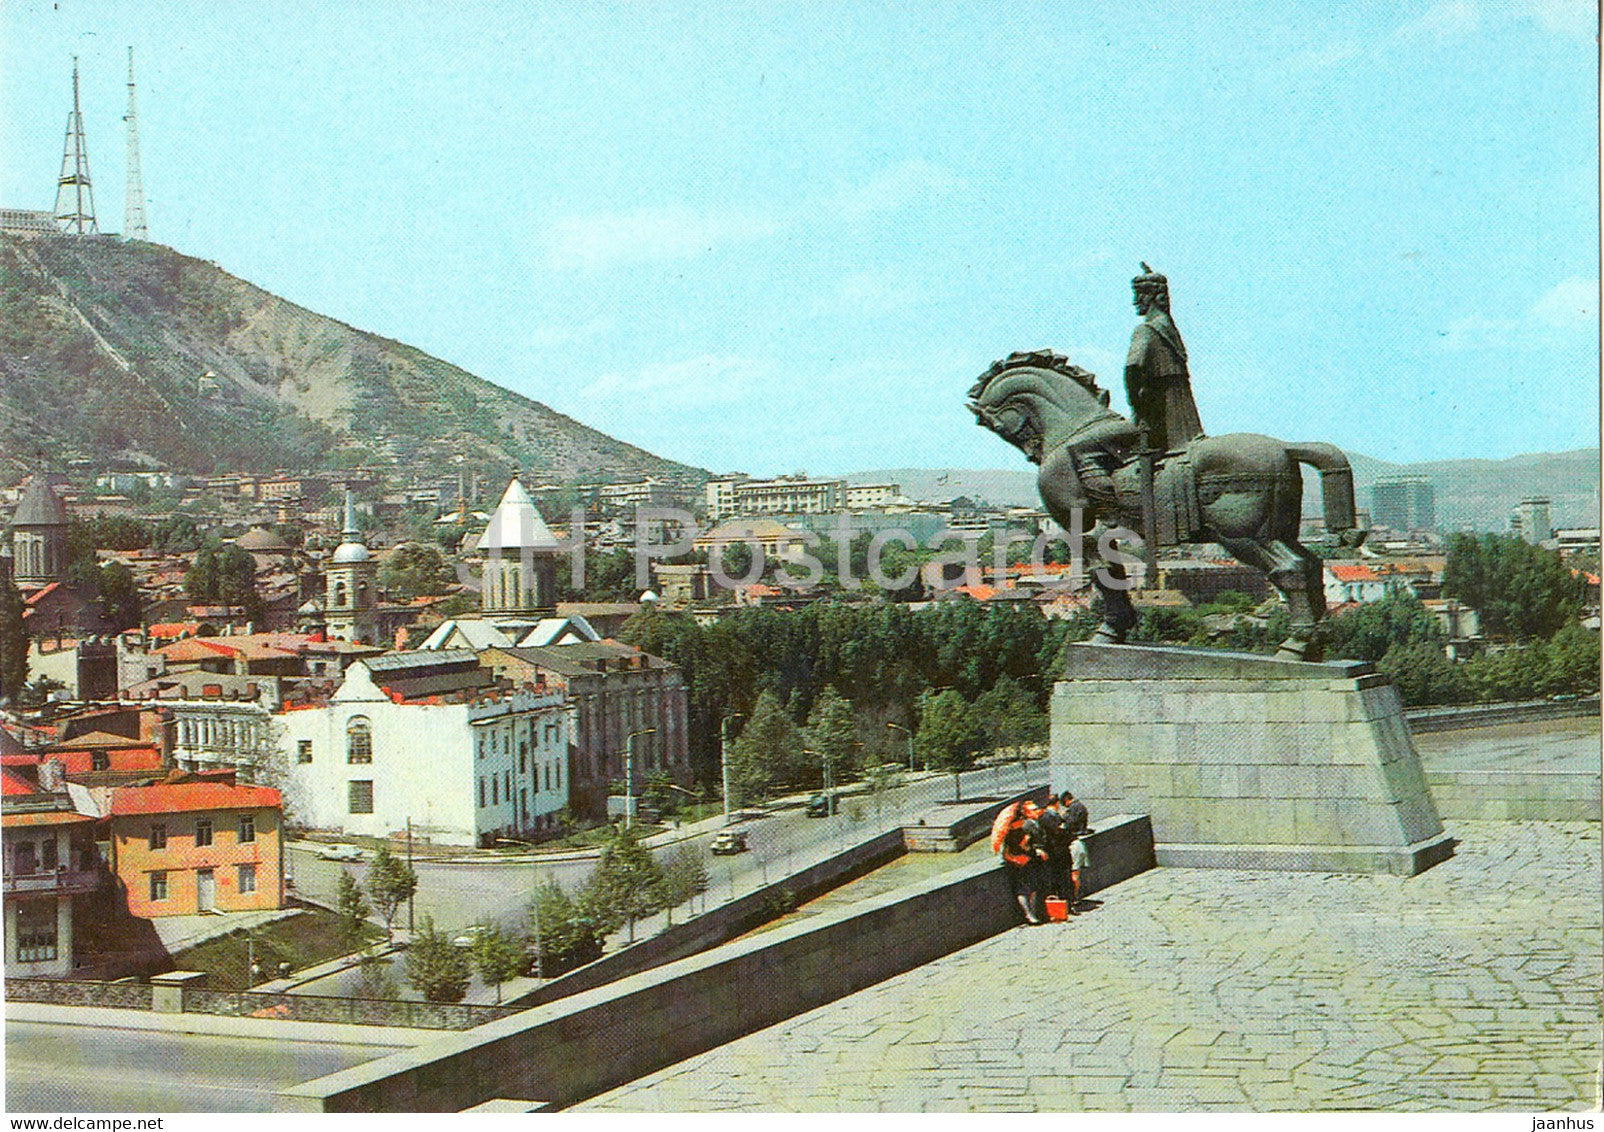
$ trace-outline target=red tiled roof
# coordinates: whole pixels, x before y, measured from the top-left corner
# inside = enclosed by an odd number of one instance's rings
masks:
[[[94,818],[71,811],[54,810],[45,811],[7,812],[0,819],[0,824],[7,828],[53,826],[94,822]]]
[[[115,816],[237,809],[278,808],[281,804],[280,792],[269,787],[251,786],[231,786],[210,782],[194,782],[180,784],[117,788],[113,790],[109,815]]]
[[[1328,564],[1327,568],[1338,581],[1345,582],[1368,581],[1377,581],[1382,580],[1370,566],[1362,564]]]
[[[20,775],[12,771],[0,769],[0,794],[7,797],[31,795],[38,792],[34,786]]]
[[[153,624],[146,630],[147,635],[154,638],[159,637],[169,637],[192,636],[199,630],[199,622],[189,621],[187,622],[159,623]]]

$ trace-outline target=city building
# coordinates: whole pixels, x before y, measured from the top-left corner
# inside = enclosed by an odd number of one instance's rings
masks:
[[[1530,497],[1520,501],[1510,520],[1510,531],[1529,544],[1538,545],[1552,540],[1555,535],[1551,520],[1551,499],[1544,497]]]
[[[129,914],[146,918],[214,912],[269,910],[284,906],[281,796],[276,789],[217,781],[183,781],[112,789],[105,813],[109,828],[112,870]]]
[[[693,546],[698,551],[707,552],[710,562],[713,556],[734,545],[742,544],[761,552],[771,562],[800,555],[807,546],[807,540],[803,533],[769,519],[745,519],[722,523],[695,539]]]
[[[75,905],[101,887],[103,879],[94,837],[95,816],[79,812],[63,783],[49,790],[9,767],[0,770],[0,840],[3,844],[4,965],[7,976],[62,976],[70,974],[74,965]]]
[[[28,481],[11,521],[11,540],[13,555],[13,579],[20,586],[43,585],[64,579],[67,565],[67,533],[70,523],[65,508],[42,474],[36,473]]]
[[[844,486],[843,499],[846,509],[850,511],[873,510],[895,505],[901,493],[899,485],[892,483],[866,484],[853,484],[849,483]]]
[[[459,666],[478,667],[472,655],[446,654],[445,671],[411,678],[411,694],[405,667],[371,673],[369,661],[352,664],[339,688],[323,702],[291,706],[278,717],[278,741],[284,749],[286,807],[298,825],[384,839],[411,828],[416,837],[446,845],[490,846],[500,839],[520,839],[556,825],[556,813],[568,804],[568,721],[562,694],[539,683],[509,691],[475,687],[451,689],[448,684]]]
[[[609,641],[542,647],[491,648],[482,654],[481,662],[514,685],[540,680],[564,697],[572,748],[567,803],[576,817],[605,818],[610,783],[624,779],[633,735],[636,783],[651,775],[665,774],[683,787],[692,780],[688,751],[686,692],[679,667],[624,644]]]
[[[356,525],[353,493],[346,491],[343,540],[333,553],[325,570],[326,593],[323,612],[329,637],[371,644],[377,641],[376,609],[377,605],[377,561],[363,542]]]
[[[709,519],[718,520],[734,515],[831,513],[845,508],[847,485],[841,480],[813,480],[801,475],[764,480],[743,477],[722,477],[711,480],[704,486],[704,501]]]
[[[1375,525],[1399,532],[1431,530],[1436,527],[1435,504],[1435,490],[1433,484],[1423,477],[1408,476],[1378,480],[1373,486],[1371,515]]]
[[[556,611],[556,558],[561,549],[518,478],[514,475],[476,546],[484,556],[481,604],[485,618],[542,618]]]
[[[1361,563],[1327,562],[1324,567],[1324,591],[1327,604],[1332,607],[1350,602],[1362,604],[1382,599],[1389,592],[1391,585],[1386,577],[1369,565]]]

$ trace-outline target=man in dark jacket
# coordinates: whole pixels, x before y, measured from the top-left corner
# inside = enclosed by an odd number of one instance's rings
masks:
[[[1047,854],[1045,864],[1047,893],[1063,899],[1072,904],[1070,839],[1059,799],[1051,796],[1047,805],[1036,820],[1042,832],[1043,845]]]
[[[1087,855],[1083,838],[1090,833],[1088,812],[1084,804],[1075,798],[1071,791],[1066,790],[1058,797],[1058,809],[1062,817],[1066,836],[1068,840],[1069,866],[1070,912],[1076,911],[1080,898],[1080,874],[1086,868]]]

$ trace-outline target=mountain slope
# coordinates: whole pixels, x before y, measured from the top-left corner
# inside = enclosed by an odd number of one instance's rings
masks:
[[[657,475],[703,479],[705,472],[652,455],[404,344],[354,329],[268,293],[209,264],[158,245],[72,238],[39,240],[0,236],[0,461],[19,471],[39,450],[55,458],[145,455],[187,472],[306,470],[371,463],[411,470],[456,471],[451,458],[462,453],[468,468],[500,477],[515,464],[548,479]]]

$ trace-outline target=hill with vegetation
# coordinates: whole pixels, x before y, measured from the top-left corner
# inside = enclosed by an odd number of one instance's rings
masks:
[[[42,456],[53,462],[77,458],[99,463],[118,458],[196,473],[323,470],[364,465],[454,474],[459,453],[468,469],[499,479],[515,464],[555,480],[680,476],[700,479],[705,473],[638,449],[403,343],[366,333],[275,296],[215,266],[159,245],[104,238],[31,239],[0,235],[0,467],[18,473]]]

